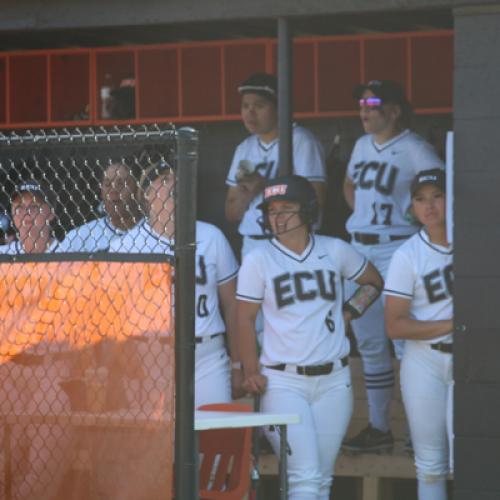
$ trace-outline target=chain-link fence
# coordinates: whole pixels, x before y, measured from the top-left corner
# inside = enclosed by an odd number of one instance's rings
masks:
[[[170,499],[172,485],[173,428],[175,373],[172,263],[175,256],[176,171],[179,134],[174,128],[151,127],[27,132],[0,136],[0,238],[0,426],[0,500],[103,499]]]

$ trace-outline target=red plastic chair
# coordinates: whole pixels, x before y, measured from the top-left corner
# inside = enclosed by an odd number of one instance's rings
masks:
[[[252,428],[236,428],[232,429],[209,430],[200,432],[199,437],[200,468],[199,472],[200,500],[242,500],[249,493],[250,485],[251,455],[251,442]],[[251,412],[251,406],[235,403],[205,404],[198,409],[203,410],[218,411]]]

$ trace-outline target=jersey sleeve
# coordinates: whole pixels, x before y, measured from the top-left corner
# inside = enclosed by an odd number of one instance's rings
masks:
[[[445,167],[443,162],[436,153],[435,148],[431,144],[426,141],[422,139],[415,153],[414,170],[415,175],[419,172],[425,170],[436,169],[434,168],[444,169]]]
[[[228,174],[226,178],[226,185],[231,186],[237,186],[236,175],[237,171],[240,159],[241,159],[241,151],[242,145],[240,144],[236,149],[234,154]]]
[[[398,249],[393,255],[389,267],[385,283],[384,292],[385,295],[390,295],[410,300],[413,299],[415,282],[415,273],[409,257],[405,253]]]
[[[235,278],[238,273],[238,264],[233,251],[222,231],[214,226],[215,230],[216,242],[215,249],[216,247],[216,274],[217,284],[220,285],[225,283]]]
[[[294,173],[302,176],[313,182],[324,182],[326,178],[325,156],[323,148],[321,144],[315,136],[311,132],[298,126],[298,130],[294,131],[293,142],[293,151]]]
[[[238,274],[237,289],[236,298],[242,301],[256,303],[262,303],[264,298],[265,286],[264,278],[262,273],[263,267],[260,262],[258,248],[256,251],[252,251],[244,258]]]
[[[341,273],[344,278],[350,280],[355,280],[363,274],[368,264],[368,260],[362,255],[351,245],[339,239],[335,239],[335,248],[334,257],[341,265]]]
[[[351,180],[353,180],[354,176],[354,167],[359,161],[359,152],[361,148],[361,142],[360,144],[361,139],[358,139],[355,144],[349,160],[349,162],[346,171],[346,176]]]

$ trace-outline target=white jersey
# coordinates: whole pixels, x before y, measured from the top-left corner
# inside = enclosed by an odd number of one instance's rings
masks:
[[[5,255],[17,255],[26,254],[26,253],[20,241],[16,240],[4,245],[0,245],[0,254]],[[59,252],[60,244],[59,240],[53,239],[46,251],[42,253],[52,253]],[[36,253],[32,254],[36,256]]]
[[[422,229],[407,241],[394,253],[390,265],[384,291],[385,295],[390,295],[411,300],[410,314],[412,318],[422,321],[433,320],[444,320],[453,318],[453,300],[452,296],[453,280],[453,251],[451,247],[444,247],[431,243],[426,231]],[[452,332],[446,335],[441,337],[422,341],[426,343],[452,342]]]
[[[252,135],[243,141],[236,149],[226,181],[227,186],[237,186],[236,175],[241,160],[248,160],[255,165],[256,171],[266,179],[277,178],[278,172],[279,143],[277,139],[268,144],[263,143],[256,135]],[[293,126],[293,173],[304,177],[313,182],[325,182],[326,176],[326,171],[324,153],[322,145],[310,131],[298,125]],[[263,201],[260,193],[252,200],[239,225],[239,233],[243,236],[259,235],[263,234],[262,221],[262,212],[256,207]]]
[[[238,277],[237,300],[262,304],[264,323],[261,363],[267,365],[286,363],[301,365],[314,365],[326,363],[349,355],[350,345],[346,337],[342,310],[343,304],[342,279],[357,279],[364,271],[368,261],[350,245],[338,239],[325,236],[311,235],[309,244],[301,255],[295,254],[275,239],[267,241],[249,253],[244,259]]]
[[[107,217],[103,217],[89,222],[68,232],[60,246],[59,252],[92,252],[105,251],[109,248],[111,240],[122,236],[127,232],[113,226]]]
[[[218,287],[236,277],[238,272],[238,264],[231,248],[223,233],[215,226],[204,222],[196,221],[196,308],[195,329],[197,337],[208,336],[225,331],[225,326],[219,310]],[[109,252],[132,253],[160,253],[174,256],[174,241],[157,235],[146,221],[142,221],[134,228],[120,238],[113,239],[110,244]]]
[[[356,141],[347,169],[347,175],[354,185],[354,211],[347,221],[346,228],[351,234],[355,232],[385,235],[411,235],[418,229],[408,221],[407,213],[411,203],[410,185],[417,172],[434,168],[444,168],[444,164],[439,158],[431,145],[415,133],[407,130],[380,146],[376,143],[371,135],[365,135]]]

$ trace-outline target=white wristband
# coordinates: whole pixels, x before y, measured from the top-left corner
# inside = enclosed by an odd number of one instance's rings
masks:
[[[235,370],[240,370],[242,369],[242,365],[241,361],[235,361],[231,362],[231,368]]]

